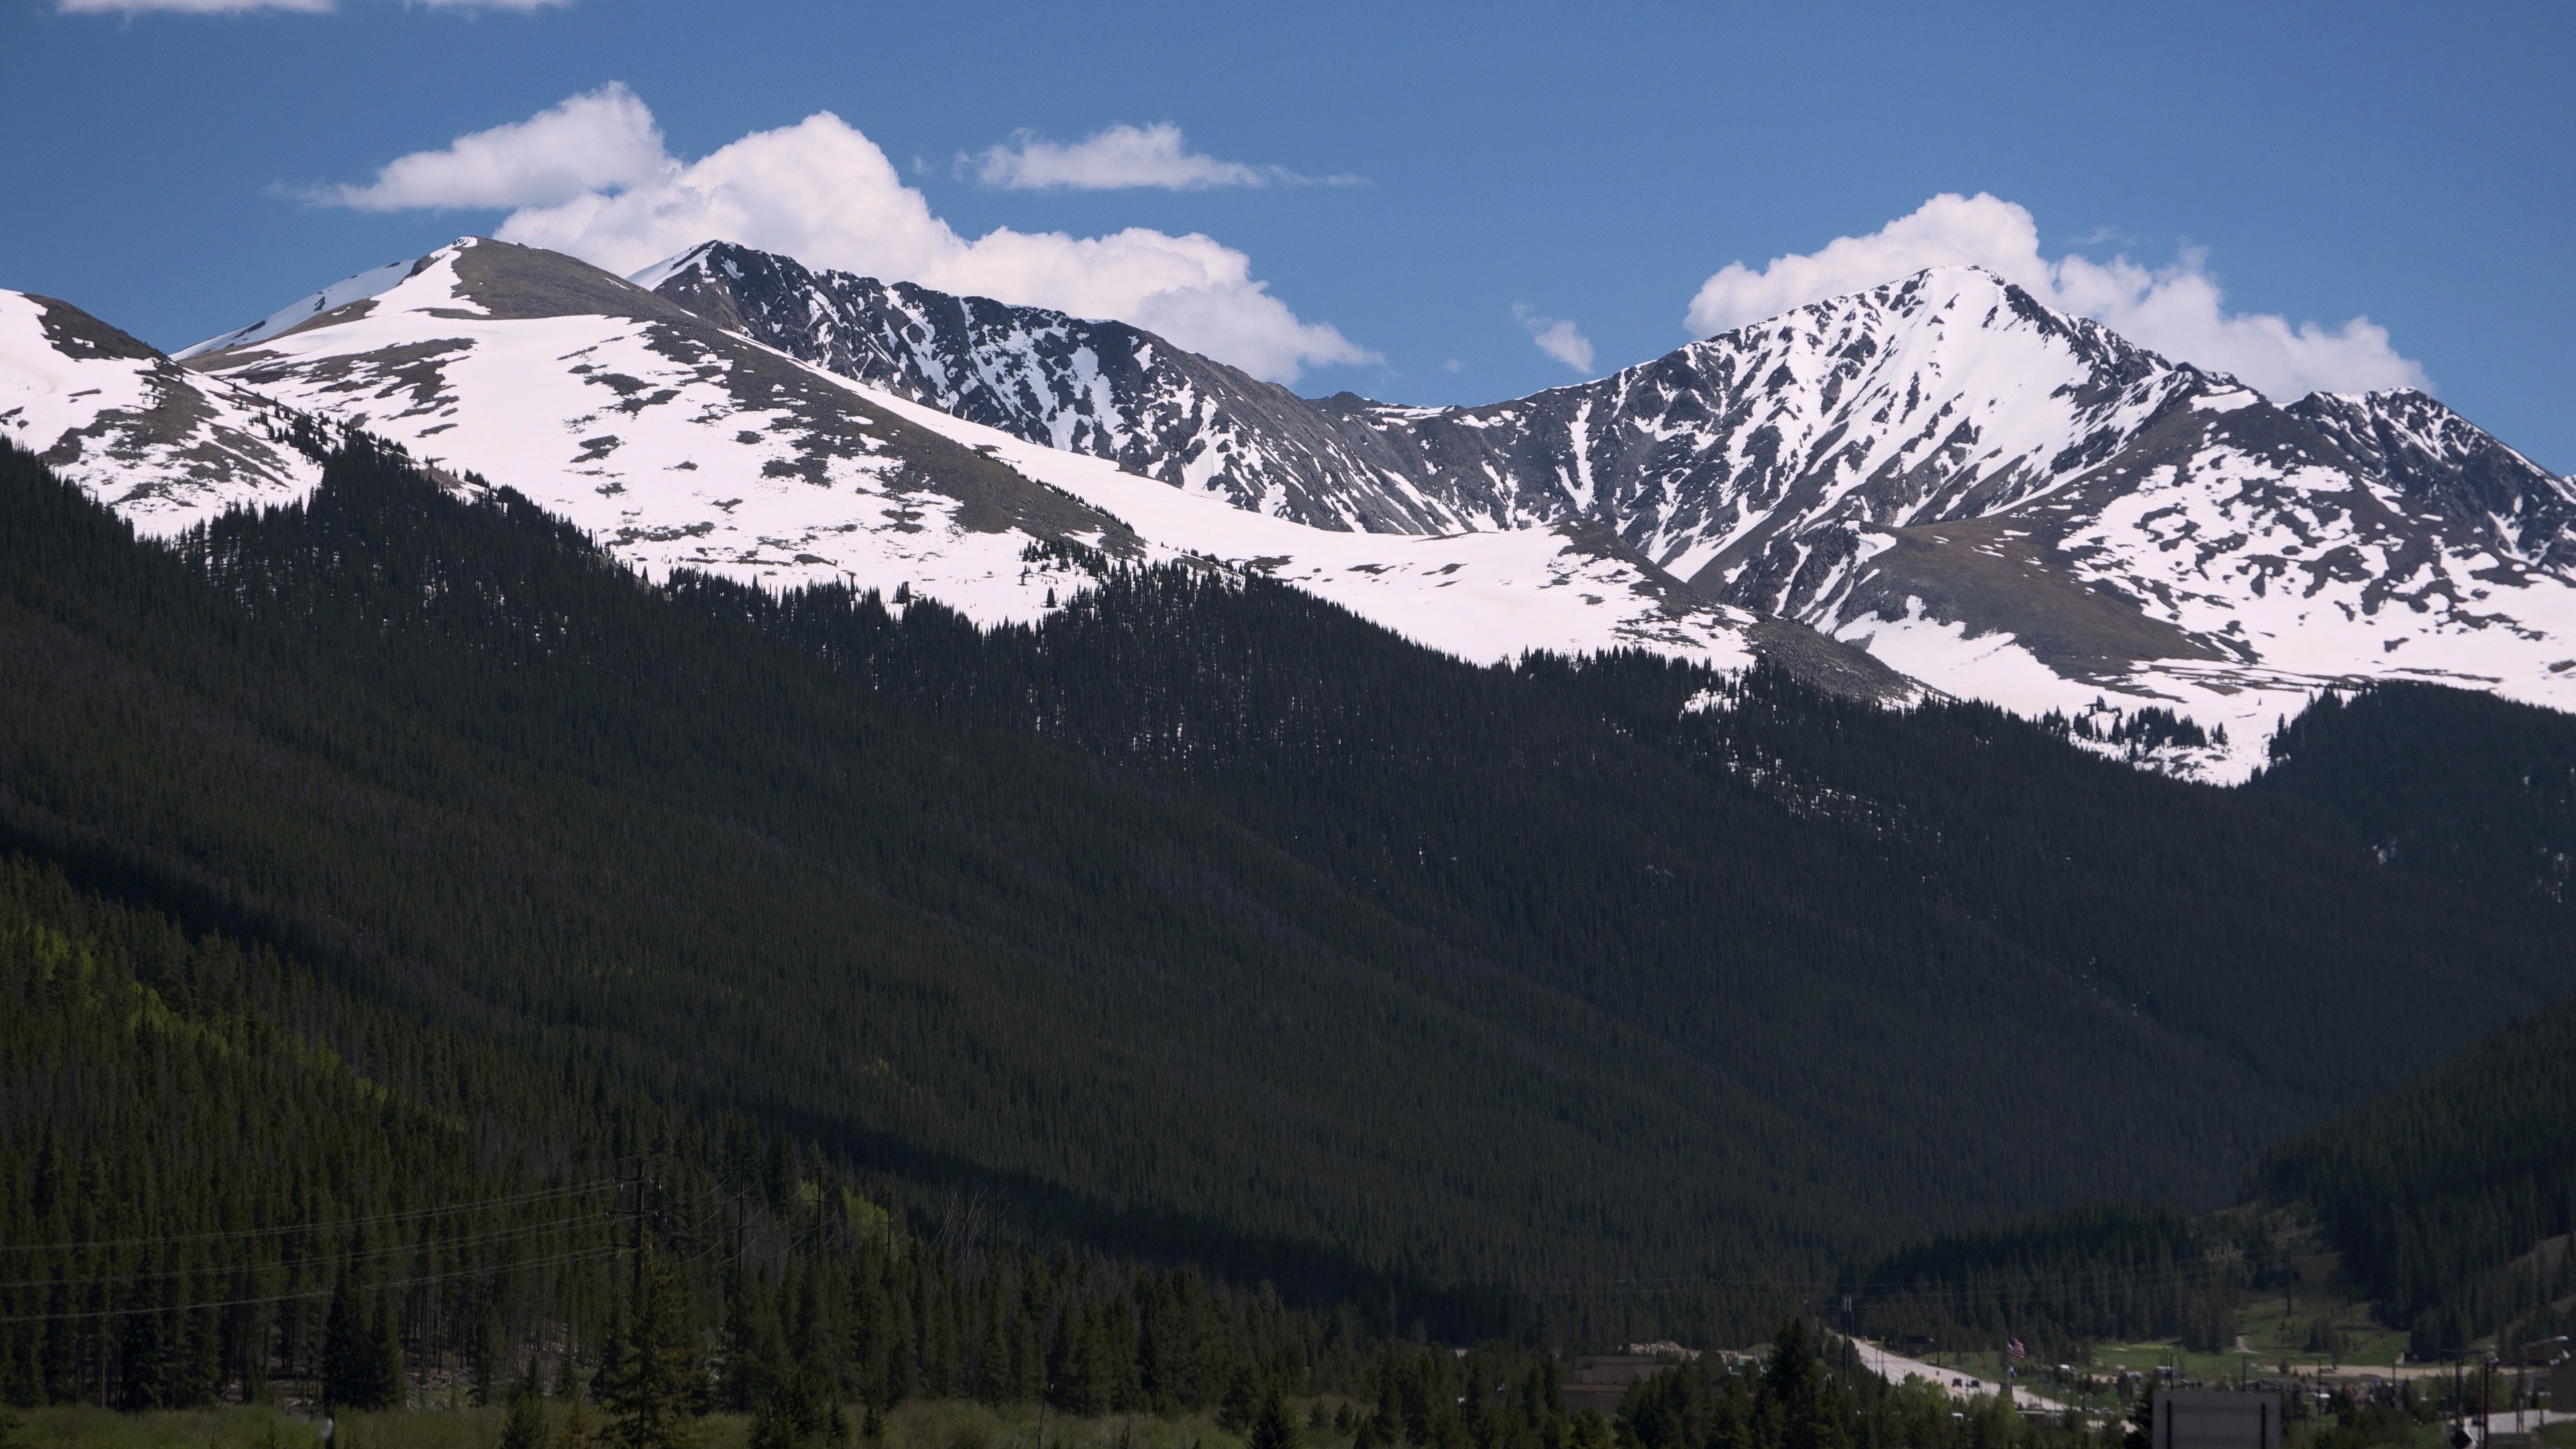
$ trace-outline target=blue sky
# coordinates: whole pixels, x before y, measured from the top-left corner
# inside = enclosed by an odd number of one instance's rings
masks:
[[[1135,320],[1298,387],[1426,403],[1504,398],[1652,357],[1709,328],[1925,260],[1984,260],[2163,349],[2287,392],[2417,380],[2550,468],[2576,470],[2576,86],[2576,6],[1679,6],[682,4],[611,0],[516,6],[327,0],[191,15],[244,0],[0,0],[0,140],[9,180],[0,285],[61,295],[163,346],[244,323],[336,278],[473,231],[555,241],[617,264],[702,224],[831,263]],[[547,118],[457,150],[457,138]]]

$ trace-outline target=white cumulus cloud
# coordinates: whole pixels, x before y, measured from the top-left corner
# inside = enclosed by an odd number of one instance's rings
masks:
[[[1200,234],[1176,236],[1136,227],[1098,238],[999,229],[972,240],[957,235],[869,138],[827,111],[788,127],[749,134],[691,163],[667,156],[647,108],[621,86],[573,98],[526,122],[474,134],[445,149],[398,158],[369,186],[317,193],[320,200],[361,207],[472,205],[514,208],[494,233],[505,240],[562,251],[626,274],[706,240],[719,239],[794,256],[807,263],[1087,316],[1123,319],[1262,377],[1291,383],[1309,366],[1378,360],[1328,324],[1303,321],[1252,277],[1250,257]]]
[[[1758,270],[1735,261],[1708,278],[1691,301],[1685,323],[1703,336],[1938,266],[1982,265],[2062,311],[2097,319],[2131,341],[2178,360],[2233,375],[2275,399],[2286,401],[2313,392],[2431,386],[2420,364],[2397,353],[2385,329],[2359,316],[2330,329],[2311,320],[2294,325],[2279,315],[2231,312],[2201,250],[2188,248],[2168,267],[2143,266],[2122,255],[2102,264],[2072,253],[2052,260],[2042,255],[2037,226],[2028,209],[1983,193],[1970,197],[1944,193],[1866,237],[1838,237],[1814,253],[1777,257]]]
[[[652,181],[671,165],[659,130],[648,108],[622,84],[615,83],[575,96],[527,120],[462,136],[445,149],[407,154],[381,168],[372,184],[330,187],[314,193],[315,199],[368,212],[428,208],[488,208],[560,204],[604,187],[630,187]]]
[[[1071,145],[1042,140],[1026,129],[972,159],[975,177],[986,185],[1009,189],[1064,189],[1092,190],[1145,187],[1190,190],[1227,186],[1264,186],[1271,178],[1263,168],[1191,152],[1178,126],[1164,123],[1142,128],[1119,123]]]
[[[1516,304],[1513,310],[1515,316],[1529,331],[1535,344],[1544,354],[1581,374],[1590,375],[1595,351],[1592,342],[1581,333],[1574,321],[1541,316],[1525,304]]]

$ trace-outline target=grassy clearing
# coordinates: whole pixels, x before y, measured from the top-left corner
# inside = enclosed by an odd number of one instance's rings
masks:
[[[1027,1406],[992,1407],[968,1402],[906,1402],[887,1417],[883,1449],[1040,1449],[1042,1427],[1044,1449],[1242,1449],[1242,1441],[1202,1416],[1167,1419],[1146,1415],[1077,1419]],[[12,1449],[320,1449],[317,1420],[294,1411],[262,1406],[225,1406],[200,1410],[128,1414],[92,1407],[60,1406],[21,1412]],[[341,1414],[332,1449],[495,1449],[507,1411],[493,1406]],[[743,1415],[710,1415],[698,1421],[698,1449],[743,1449],[751,1426]],[[548,1403],[549,1428],[559,1427],[569,1406]],[[845,1412],[854,1426],[864,1412],[854,1405]],[[604,1425],[594,1408],[594,1430]]]
[[[210,1408],[203,1410],[125,1414],[95,1407],[58,1406],[19,1412],[13,1449],[317,1449],[319,1440],[313,1421],[296,1414],[263,1406]]]
[[[2369,1303],[2301,1293],[2286,1300],[2278,1296],[2253,1299],[2238,1309],[2237,1328],[2253,1349],[2257,1364],[2276,1367],[2285,1360],[2298,1369],[2339,1362],[2348,1369],[2390,1365],[2407,1347],[2408,1335],[2378,1322]],[[2309,1352],[2308,1346],[2314,1326],[2321,1318],[2339,1341],[2339,1355]]]
[[[2407,1347],[2407,1334],[2378,1323],[2368,1302],[2301,1296],[2286,1301],[2280,1297],[2258,1298],[2238,1307],[2235,1327],[2247,1349],[2211,1353],[2189,1352],[2178,1341],[2096,1344],[2091,1358],[2097,1372],[2150,1371],[2171,1366],[2187,1377],[2206,1382],[2235,1379],[2242,1373],[2258,1378],[2279,1378],[2285,1364],[2292,1374],[2307,1376],[2323,1369],[2351,1374],[2392,1365]],[[2308,1347],[2317,1321],[2322,1320],[2338,1341],[2339,1352],[2313,1352]]]

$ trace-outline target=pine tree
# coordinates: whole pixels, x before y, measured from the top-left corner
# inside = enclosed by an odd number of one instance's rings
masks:
[[[1298,1431],[1279,1390],[1274,1386],[1263,1395],[1249,1435],[1248,1449],[1300,1449]]]
[[[370,1339],[352,1283],[344,1276],[335,1288],[329,1303],[324,1332],[322,1400],[325,1407],[373,1407]]]
[[[694,1449],[696,1437],[691,1408],[699,1385],[693,1336],[687,1322],[687,1307],[678,1275],[665,1256],[649,1254],[651,1260],[637,1287],[631,1321],[614,1382],[603,1387],[603,1404],[613,1416],[607,1436],[618,1449]]]
[[[2128,1417],[2124,1439],[2125,1449],[2149,1449],[2154,1441],[2154,1401],[2157,1381],[2152,1377],[2145,1377],[2142,1381]]]
[[[586,1394],[577,1382],[572,1388],[570,1405],[565,1418],[559,1428],[554,1441],[555,1449],[593,1449],[594,1442],[593,1427]]]
[[[1230,1433],[1243,1434],[1251,1427],[1259,1404],[1259,1389],[1253,1369],[1249,1364],[1239,1364],[1231,1377],[1217,1416],[1218,1426]]]
[[[1777,1408],[1781,1449],[1832,1449],[1839,1435],[1833,1410],[1825,1395],[1822,1368],[1804,1319],[1794,1315],[1785,1320],[1775,1336],[1764,1370],[1764,1393]]]
[[[786,1392],[774,1385],[760,1395],[747,1443],[749,1449],[796,1449],[800,1439],[798,1418]]]
[[[380,1294],[367,1341],[365,1356],[364,1397],[352,1400],[353,1407],[376,1409],[400,1407],[405,1399],[404,1369],[399,1331],[389,1294]]]
[[[472,1402],[478,1407],[490,1406],[500,1385],[501,1361],[501,1329],[498,1313],[488,1300],[477,1317],[472,1362]]]
[[[532,1360],[524,1376],[510,1393],[508,1411],[498,1449],[545,1449],[547,1438],[537,1366]]]

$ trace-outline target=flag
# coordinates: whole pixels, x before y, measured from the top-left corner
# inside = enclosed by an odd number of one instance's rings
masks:
[[[2016,1337],[2008,1338],[2007,1347],[2010,1356],[2015,1359],[2025,1359],[2029,1356],[2023,1342]]]

